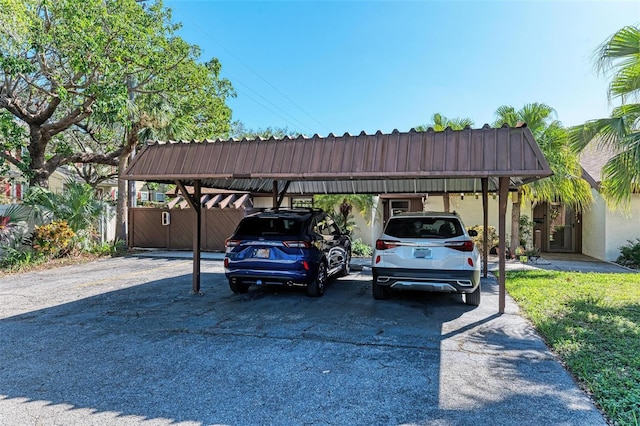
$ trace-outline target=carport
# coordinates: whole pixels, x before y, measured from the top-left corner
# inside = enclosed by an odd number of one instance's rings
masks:
[[[487,254],[488,192],[499,193],[499,253],[505,253],[506,213],[509,192],[521,185],[552,175],[549,165],[527,126],[492,128],[486,125],[479,129],[472,129],[418,132],[412,129],[408,132],[399,132],[352,135],[348,134],[277,139],[181,141],[150,141],[143,147],[124,173],[124,179],[175,184],[196,215],[193,225],[193,293],[200,293],[200,271],[202,187],[273,194],[273,205],[279,207],[285,195],[342,194],[375,194],[402,193],[433,194],[471,192],[482,192],[485,251]],[[505,310],[505,257],[499,256],[499,313]],[[186,189],[187,184],[194,187],[191,195]],[[487,260],[485,256],[483,269],[487,275]]]

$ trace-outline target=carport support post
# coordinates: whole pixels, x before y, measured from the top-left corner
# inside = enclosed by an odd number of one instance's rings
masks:
[[[488,246],[488,178],[481,178],[482,192],[483,214],[483,274],[484,278],[488,278],[488,257],[489,253]]]
[[[194,180],[194,209],[196,216],[193,231],[193,257],[194,261],[193,266],[193,277],[192,290],[194,294],[198,294],[200,291],[200,277],[201,255],[201,185],[199,180]]]
[[[505,312],[506,290],[506,282],[505,271],[506,263],[505,259],[506,251],[506,216],[510,178],[508,177],[499,177],[499,249],[498,253],[499,261],[499,274],[498,278],[499,290],[499,313],[501,314]]]
[[[193,244],[193,259],[192,290],[194,294],[200,294],[200,274],[201,252],[201,182],[198,180],[194,180],[194,194],[191,196],[181,181],[175,181],[178,188],[187,202],[189,206],[195,212],[195,220],[193,224],[193,234],[192,238]]]
[[[278,184],[277,180],[273,180],[272,185],[272,190],[273,200],[272,205],[273,203],[273,208],[277,210],[279,208],[278,201]]]

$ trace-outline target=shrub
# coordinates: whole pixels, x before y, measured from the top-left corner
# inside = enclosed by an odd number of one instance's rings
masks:
[[[125,254],[127,250],[127,246],[125,242],[119,238],[114,241],[106,242],[100,242],[94,243],[94,245],[87,250],[91,253],[103,256],[115,256]]]
[[[7,248],[0,262],[0,267],[12,270],[19,270],[29,265],[34,265],[42,262],[47,259],[42,255],[29,248],[23,249]]]
[[[368,257],[372,255],[372,247],[364,243],[363,243],[361,239],[357,239],[353,241],[352,242],[352,253],[354,256],[363,257]]]
[[[482,256],[484,256],[483,250],[484,232],[484,227],[481,225],[476,225],[467,229],[469,230],[475,230],[479,234],[475,237],[471,237],[472,240],[476,245]],[[495,227],[489,225],[488,230],[488,250],[499,244],[499,239]]]
[[[621,255],[617,258],[616,263],[631,268],[636,269],[640,269],[640,238],[636,238],[635,242],[628,239],[628,243],[620,248]]]
[[[75,235],[73,231],[65,221],[55,221],[48,224],[36,227],[33,234],[33,247],[36,252],[51,257],[61,257],[69,254],[72,248]]]

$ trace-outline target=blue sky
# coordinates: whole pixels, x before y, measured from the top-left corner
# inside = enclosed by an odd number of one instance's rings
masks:
[[[470,117],[477,127],[494,120],[495,110],[503,104],[521,108],[525,103],[543,102],[556,109],[558,119],[568,126],[609,115],[612,107],[606,96],[607,78],[596,73],[592,56],[598,45],[623,26],[640,24],[640,1],[535,1],[521,2],[499,1],[245,1],[165,0],[165,5],[173,10],[173,20],[184,24],[179,34],[188,41],[201,47],[203,61],[216,56],[222,64],[222,76],[232,81],[238,97],[229,101],[235,120],[242,121],[248,128],[283,127],[306,134],[351,133],[402,130],[428,123],[432,114],[438,112],[448,117]]]

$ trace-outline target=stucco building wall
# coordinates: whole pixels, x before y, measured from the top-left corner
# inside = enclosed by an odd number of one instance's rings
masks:
[[[606,242],[605,247],[604,260],[611,261],[615,261],[620,254],[620,247],[625,245],[630,241],[637,242],[636,238],[640,238],[640,195],[637,194],[632,197],[629,211],[614,211],[608,210],[606,220]]]
[[[582,225],[583,229],[582,238],[582,253],[595,258],[605,260],[606,242],[607,238],[606,231],[607,207],[605,202],[601,195],[596,191],[592,189],[592,194],[594,198],[594,202],[591,207],[582,213]]]

